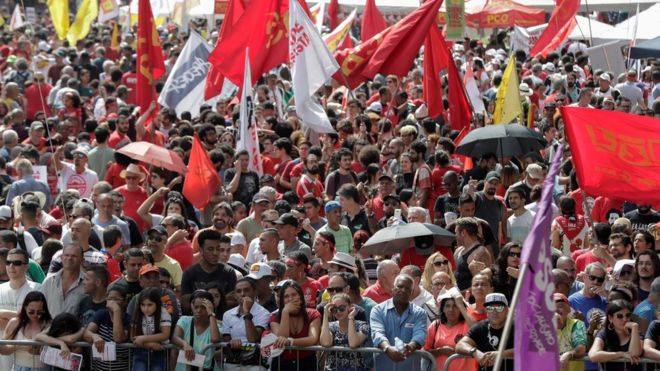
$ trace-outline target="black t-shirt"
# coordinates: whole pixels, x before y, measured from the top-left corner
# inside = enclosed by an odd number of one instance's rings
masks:
[[[142,291],[142,287],[139,282],[140,281],[129,282],[122,276],[109,285],[108,291],[112,290],[116,286],[120,287],[126,292],[126,296],[124,302],[129,303],[133,297],[138,295]]]
[[[660,222],[660,212],[654,212],[648,215],[644,215],[640,214],[637,210],[633,210],[633,211],[626,213],[625,217],[630,220],[632,226],[632,230],[639,230],[648,231],[651,226],[659,222]]]
[[[181,290],[183,295],[191,294],[198,289],[205,289],[208,282],[217,282],[220,288],[225,295],[233,290],[236,284],[236,274],[233,268],[228,265],[221,263],[219,264],[214,272],[207,272],[202,269],[200,264],[196,264],[190,267],[183,272]]]
[[[498,350],[500,340],[503,332],[503,328],[499,329],[490,328],[488,320],[483,320],[472,326],[466,335],[474,341],[478,350],[485,353]],[[514,366],[513,359],[504,359],[504,366],[503,370],[508,371],[514,371]],[[507,344],[506,349],[513,349],[514,345],[514,327],[512,326]],[[492,370],[492,367],[480,367],[480,370]]]
[[[128,224],[130,241],[131,246],[138,246],[143,244],[144,240],[139,228],[135,220],[125,215],[118,218],[120,219]]]
[[[259,178],[258,174],[252,171],[248,171],[247,173],[242,173],[239,182],[239,186],[233,194],[233,199],[241,202],[248,207],[250,206],[253,196],[259,191]],[[224,174],[224,184],[228,185],[235,176],[236,170],[232,168],[226,170]]]
[[[354,235],[356,231],[361,230],[365,231],[369,235],[371,235],[371,232],[369,228],[368,219],[367,215],[363,207],[359,211],[352,220],[345,212],[342,216],[341,224],[348,227],[350,230],[352,235]]]
[[[99,303],[95,303],[90,295],[85,295],[82,299],[79,304],[78,309],[78,315],[83,325],[84,326],[88,325],[91,321],[96,311],[106,308],[106,302],[105,300]]]
[[[444,218],[444,213],[449,212],[453,212],[459,215],[459,203],[460,195],[455,197],[451,197],[449,193],[447,193],[437,199],[434,208],[436,218]]]
[[[598,332],[596,336],[604,342],[603,350],[607,352],[628,352],[630,340],[622,345],[619,340],[618,336],[612,331],[607,331],[604,329]],[[642,365],[635,365],[619,362],[608,362],[600,364],[600,369],[610,371],[640,371],[644,369]],[[651,332],[651,325],[646,333]]]

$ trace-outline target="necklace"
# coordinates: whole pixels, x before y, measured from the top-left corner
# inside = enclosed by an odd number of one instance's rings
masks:
[[[487,337],[489,343],[493,349],[493,350],[497,350],[499,342],[499,337],[491,335],[491,327],[489,322],[488,326],[488,330]]]

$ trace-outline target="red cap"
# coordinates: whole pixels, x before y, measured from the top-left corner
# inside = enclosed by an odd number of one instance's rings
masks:
[[[159,273],[160,272],[159,268],[154,265],[150,264],[146,264],[140,268],[139,274],[140,276],[153,272]]]

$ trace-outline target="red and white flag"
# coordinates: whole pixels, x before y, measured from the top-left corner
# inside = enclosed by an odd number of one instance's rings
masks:
[[[335,131],[331,125],[326,113],[313,94],[326,83],[339,68],[337,62],[302,7],[297,0],[290,0],[289,4],[289,58],[293,69],[291,69],[296,111],[303,124],[318,133],[330,133]]]
[[[343,44],[345,39],[350,37],[349,33],[352,24],[355,19],[357,12],[355,8],[344,21],[328,34],[322,37],[331,52],[333,52],[338,49],[339,46]]]
[[[25,17],[24,16],[18,4],[16,4],[15,8],[12,14],[10,21],[10,28],[11,30],[15,30],[25,25],[26,25]]]
[[[464,83],[466,91],[472,105],[473,111],[477,113],[482,113],[487,110],[484,105],[482,97],[473,74],[472,67],[472,63],[466,63],[466,72],[464,76]]]
[[[254,109],[254,104],[252,90],[251,71],[249,57],[249,49],[246,50],[243,86],[241,91],[240,110],[240,125],[238,133],[236,148],[238,150],[247,150],[249,154],[249,163],[248,168],[261,176],[263,173],[262,164],[260,160],[260,155],[257,131],[257,124]]]

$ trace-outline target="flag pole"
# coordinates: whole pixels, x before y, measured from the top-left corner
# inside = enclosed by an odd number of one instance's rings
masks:
[[[513,324],[513,318],[515,314],[515,308],[518,302],[522,284],[526,275],[529,270],[529,263],[524,263],[520,269],[519,275],[513,295],[511,304],[509,308],[503,332],[499,344],[494,365],[493,366],[493,371],[498,371],[500,370],[504,352],[510,335],[511,328]]]
[[[588,0],[584,0],[586,9],[588,23],[589,29],[590,39],[590,43],[592,47],[594,46],[593,41],[592,27],[591,18],[589,15],[590,11],[589,12],[589,7]]]

